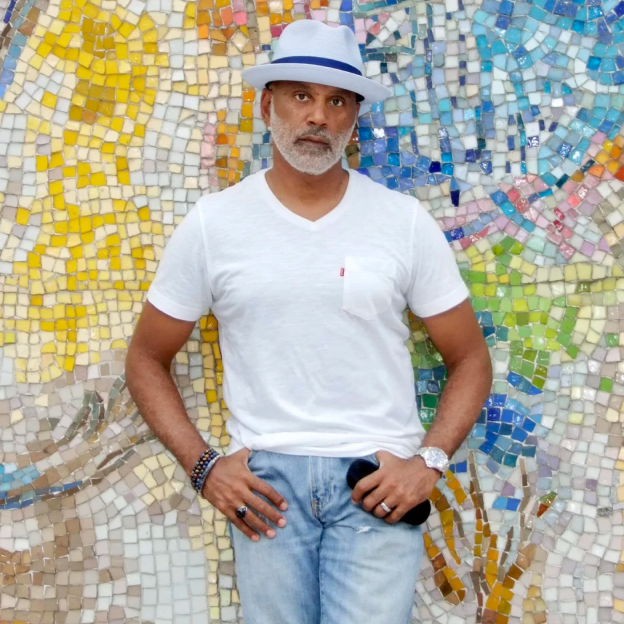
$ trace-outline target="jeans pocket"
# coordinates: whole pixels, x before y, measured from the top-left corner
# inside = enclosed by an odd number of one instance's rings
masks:
[[[248,467],[250,467],[251,469],[252,464],[256,462],[258,456],[261,452],[261,450],[255,449],[254,450],[250,450],[250,453],[247,460]]]
[[[372,454],[365,456],[365,459],[369,460],[378,465],[379,465],[379,461],[376,456],[376,452],[372,453]]]

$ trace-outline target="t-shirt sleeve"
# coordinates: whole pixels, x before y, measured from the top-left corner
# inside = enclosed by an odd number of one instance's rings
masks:
[[[210,310],[212,300],[207,267],[208,257],[205,244],[205,234],[200,208],[197,203],[187,214],[174,231],[164,250],[153,281],[148,290],[147,299],[158,309],[168,315],[181,320],[196,321]]]
[[[407,303],[413,313],[422,318],[428,317],[447,311],[464,301],[470,294],[461,277],[452,248],[449,245],[443,232],[435,220],[420,203],[417,202],[411,249],[412,259],[411,267],[412,275],[407,294]]]

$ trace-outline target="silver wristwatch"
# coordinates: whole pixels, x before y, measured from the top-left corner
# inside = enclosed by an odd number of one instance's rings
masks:
[[[443,476],[449,466],[449,459],[446,453],[442,449],[435,447],[421,447],[415,454],[422,457],[427,467],[438,470]]]

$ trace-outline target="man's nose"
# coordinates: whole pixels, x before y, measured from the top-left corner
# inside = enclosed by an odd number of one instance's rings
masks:
[[[327,108],[325,102],[319,101],[321,102],[314,102],[310,108],[308,112],[308,116],[307,120],[309,124],[320,126],[326,126],[328,119],[328,113]]]

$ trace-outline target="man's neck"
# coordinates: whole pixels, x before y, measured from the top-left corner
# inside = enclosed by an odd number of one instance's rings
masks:
[[[269,187],[278,200],[291,211],[311,221],[316,221],[328,213],[339,204],[346,190],[348,183],[348,174],[343,168],[340,161],[326,172],[320,175],[311,175],[300,172],[287,163],[278,151],[274,149],[274,165],[266,174],[266,180]]]

